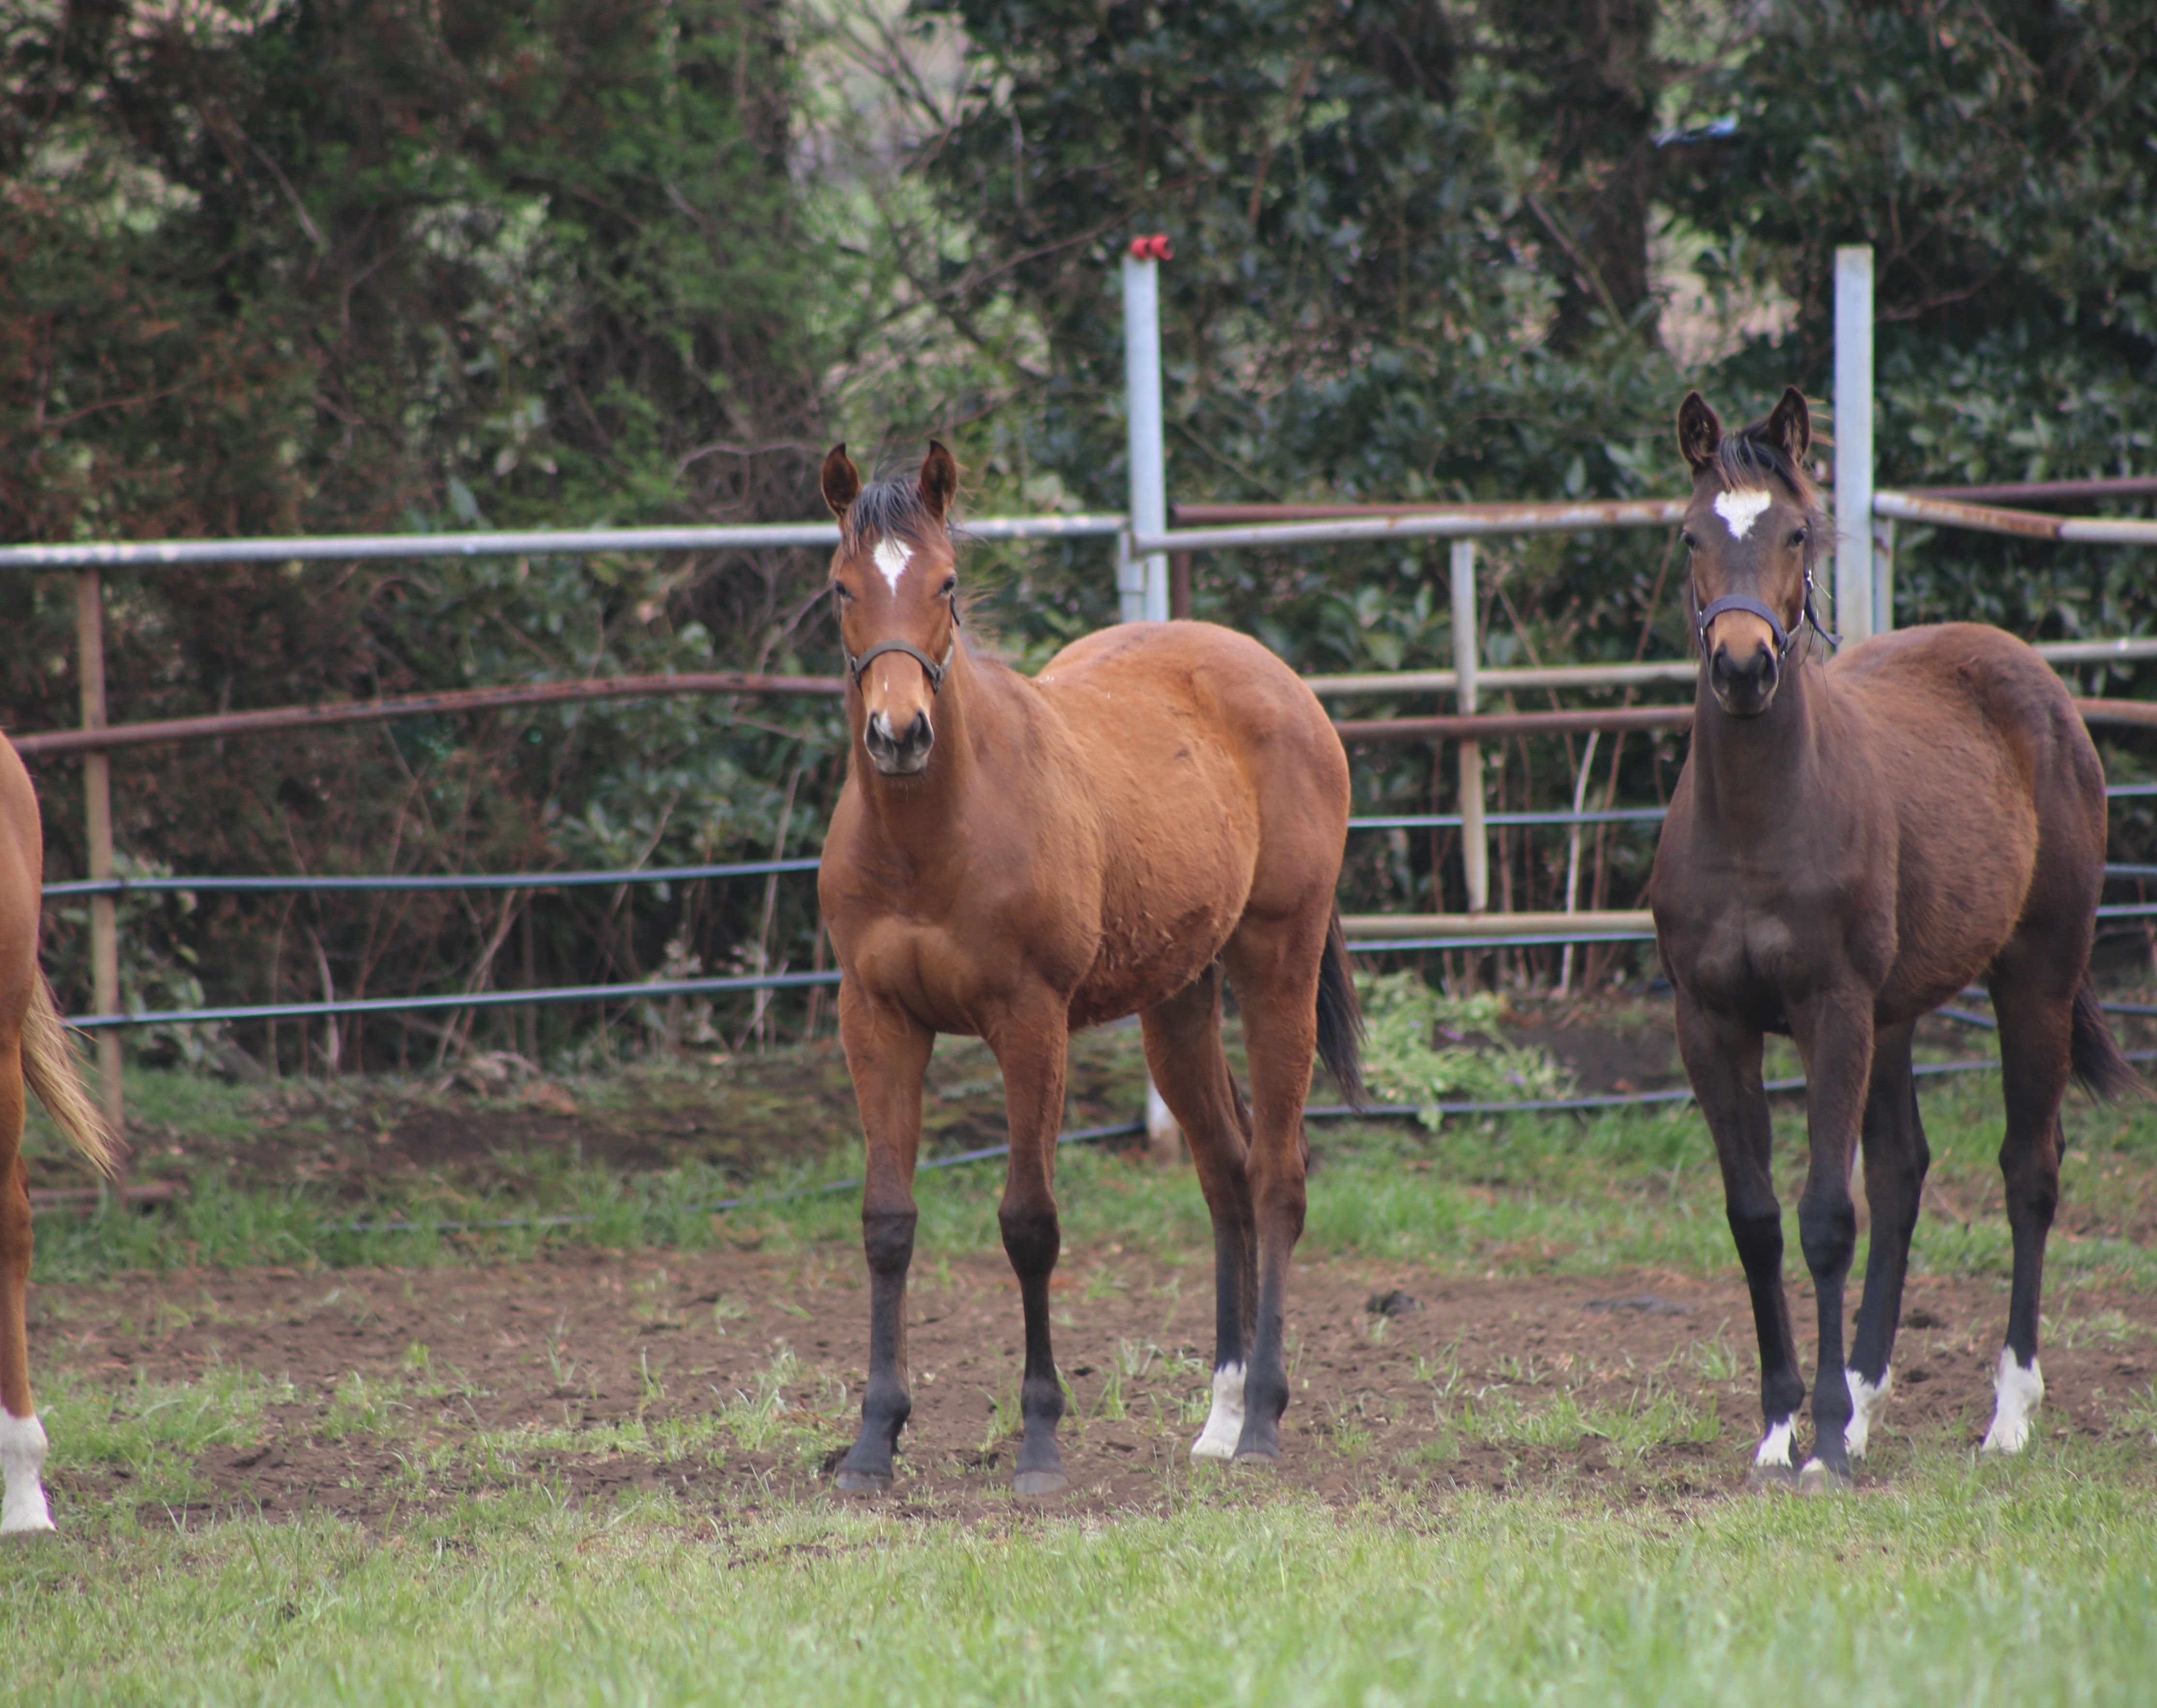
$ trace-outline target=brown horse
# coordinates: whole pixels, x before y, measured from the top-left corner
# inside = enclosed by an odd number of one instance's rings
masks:
[[[1288,1389],[1282,1343],[1287,1269],[1305,1213],[1302,1115],[1315,1047],[1350,1096],[1358,1093],[1357,1016],[1334,901],[1351,799],[1346,754],[1315,696],[1282,661],[1252,640],[1202,624],[1127,625],[1074,642],[1031,681],[962,645],[955,553],[945,519],[958,478],[950,454],[934,443],[916,480],[864,485],[842,445],[826,457],[821,491],[842,527],[831,577],[849,673],[850,769],[823,848],[819,898],[842,971],[839,1023],[867,1141],[862,1233],[871,1282],[869,1373],[859,1437],[837,1473],[842,1489],[886,1487],[910,1403],[904,1361],[905,1286],[917,1221],[912,1191],[924,1073],[937,1032],[983,1037],[1003,1069],[1011,1148],[999,1225],[1021,1291],[1026,1340],[1017,1492],[1050,1494],[1067,1483],[1054,1434],[1064,1402],[1051,1349],[1048,1285],[1061,1240],[1053,1177],[1072,1030],[1139,1012],[1151,1071],[1189,1142],[1215,1230],[1217,1343],[1212,1408],[1193,1456],[1275,1459]],[[1224,967],[1245,1022],[1253,1090],[1245,1106],[1219,1039]]]
[[[26,1111],[25,1083],[87,1160],[110,1175],[116,1160],[101,1121],[79,1084],[64,1027],[37,959],[42,907],[42,826],[36,795],[13,743],[0,740],[0,1469],[4,1469],[5,1496],[0,1499],[0,1534],[54,1528],[40,1477],[48,1442],[36,1413],[30,1382],[25,1308],[33,1242],[27,1169],[20,1151]]]
[[[1900,631],[1851,647],[1823,667],[1800,645],[1812,615],[1812,570],[1829,533],[1802,463],[1811,438],[1805,401],[1789,389],[1769,417],[1729,438],[1696,392],[1681,406],[1677,437],[1696,482],[1684,528],[1701,661],[1690,754],[1673,795],[1650,887],[1660,954],[1675,989],[1681,1054],[1718,1150],[1731,1229],[1748,1283],[1760,1347],[1765,1435],[1754,1458],[1756,1480],[1816,1489],[1845,1484],[1886,1399],[1909,1244],[1929,1158],[1911,1074],[1914,1022],[1979,978],[1990,986],[1998,1020],[2007,1117],[2000,1156],[2014,1251],[2011,1301],[1986,1450],[2021,1451],[2041,1392],[2037,1335],[2043,1249],[2057,1200],[2062,1098],[2071,1073],[2108,1097],[2139,1086],[2105,1026],[2087,970],[2106,845],[2106,795],[2098,759],[2063,685],[2034,650],[1996,629],[1964,623]],[[1812,1455],[1799,1472],[1792,1453],[1794,1417],[1804,1397],[1781,1280],[1782,1226],[1770,1171],[1770,1122],[1760,1066],[1765,1031],[1791,1035],[1808,1070],[1809,1170],[1799,1209],[1801,1247],[1816,1289],[1820,1339]],[[1843,1292],[1856,1237],[1850,1178],[1861,1134],[1872,1233],[1853,1350],[1844,1367]]]

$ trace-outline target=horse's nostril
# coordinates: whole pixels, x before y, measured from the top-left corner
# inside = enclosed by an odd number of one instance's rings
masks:
[[[1774,687],[1778,677],[1778,664],[1773,651],[1763,643],[1747,654],[1742,662],[1732,658],[1727,648],[1717,646],[1712,661],[1712,678],[1719,688],[1727,692],[1741,689],[1754,692],[1764,692]]]

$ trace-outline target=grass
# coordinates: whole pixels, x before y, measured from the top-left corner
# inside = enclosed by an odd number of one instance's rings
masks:
[[[1215,1477],[1166,1491],[1156,1510],[1106,1525],[1023,1517],[965,1530],[837,1503],[698,1519],[650,1495],[606,1510],[575,1510],[528,1489],[486,1497],[380,1537],[329,1520],[82,1532],[0,1552],[0,1618],[11,1695],[89,1702],[547,1702],[906,1704],[1557,1702],[1591,1704],[2128,1702],[2141,1699],[2157,1663],[2157,1541],[2145,1476],[2124,1475],[2117,1450],[2082,1447],[2000,1468],[1944,1453],[1922,1457],[1892,1489],[1848,1501],[1725,1500],[1671,1506],[1387,1489],[1344,1511]]]
[[[750,1179],[699,1162],[625,1175],[558,1154],[503,1158],[497,1181],[452,1189],[436,1181],[353,1206],[311,1186],[240,1186],[212,1160],[198,1165],[184,1200],[152,1214],[41,1216],[36,1271],[39,1279],[92,1279],[121,1270],[208,1265],[425,1264],[521,1260],[554,1245],[698,1249],[734,1242],[784,1253],[857,1237],[858,1192],[821,1190],[857,1172],[857,1145],[767,1167]],[[1406,1124],[1315,1126],[1306,1250],[1391,1257],[1479,1273],[1604,1273],[1631,1267],[1722,1273],[1732,1262],[1712,1145],[1695,1110],[1681,1107],[1449,1122],[1434,1134]],[[1922,1093],[1940,1202],[1992,1206],[1960,1223],[1938,1213],[1921,1218],[1913,1257],[1920,1273],[2003,1275],[2010,1263],[2008,1229],[1997,1206],[1998,1081],[1987,1074],[1929,1083]],[[1180,1260],[1206,1248],[1211,1224],[1189,1171],[1165,1175],[1089,1147],[1066,1147],[1058,1166],[1066,1242],[1109,1242]],[[2062,1198],[2068,1210],[2157,1201],[2157,1105],[2094,1106],[2077,1098],[2069,1103]],[[921,1252],[996,1249],[994,1206],[1003,1170],[994,1160],[919,1175]],[[2047,1268],[2055,1279],[2157,1286],[2157,1253],[2133,1238],[2056,1235]],[[142,1105],[215,1133],[238,1125],[252,1093],[144,1073]],[[1796,1250],[1794,1205],[1804,1164],[1803,1110],[1788,1101],[1776,1109],[1777,1153],[1791,1251]],[[755,1201],[717,1214],[712,1206],[744,1195]]]
[[[2123,1382],[2102,1436],[2049,1434],[2018,1464],[1978,1464],[1950,1429],[1897,1435],[1893,1467],[1854,1498],[1814,1502],[1699,1494],[1671,1459],[1716,1438],[1714,1385],[1750,1381],[1750,1327],[1741,1322],[1614,1385],[1514,1356],[1470,1377],[1452,1350],[1423,1360],[1429,1432],[1405,1458],[1389,1458],[1360,1399],[1312,1394],[1304,1416],[1350,1479],[1335,1504],[1173,1458],[1130,1510],[1078,1519],[987,1497],[953,1522],[931,1493],[897,1507],[776,1494],[764,1476],[689,1480],[733,1491],[694,1505],[665,1492],[573,1500],[557,1473],[569,1458],[665,1466],[795,1466],[798,1488],[851,1430],[844,1383],[822,1392],[783,1343],[735,1388],[689,1395],[678,1366],[641,1366],[636,1406],[605,1420],[480,1426],[487,1394],[427,1345],[311,1389],[215,1363],[192,1381],[111,1381],[41,1369],[55,1465],[125,1469],[130,1499],[62,1501],[65,1532],[0,1548],[0,1623],[10,1697],[89,1702],[1044,1703],[1704,1703],[2136,1701],[2157,1673],[2157,1386]],[[235,1185],[217,1146],[247,1143],[264,1094],[143,1075],[137,1116],[186,1137],[190,1195],[152,1215],[39,1217],[39,1276],[89,1278],[185,1264],[471,1264],[517,1260],[550,1247],[749,1245],[780,1258],[852,1245],[858,1198],[813,1191],[713,1216],[740,1178],[700,1163],[619,1176],[559,1157],[512,1158],[500,1186],[425,1183],[356,1211],[317,1187]],[[1696,1116],[1683,1109],[1567,1118],[1318,1128],[1306,1250],[1489,1273],[1732,1272],[1716,1166]],[[398,1503],[371,1528],[322,1517],[201,1519],[194,1455],[272,1439],[362,1452]],[[1997,1083],[1981,1078],[1928,1086],[1923,1105],[1943,1191],[1972,1214],[1920,1222],[1919,1268],[2004,1275],[2007,1241],[1996,1211]],[[1077,1148],[1060,1165],[1066,1237],[1204,1268],[1207,1219],[1191,1178]],[[2054,1241],[2048,1337],[2146,1361],[2157,1330],[2131,1311],[2077,1299],[2086,1284],[2157,1289],[2157,1256],[2130,1237]],[[1194,1427],[1208,1405],[1208,1371],[1188,1353],[1129,1338],[1087,1386],[1066,1428]],[[2107,1211],[2149,1202],[2157,1177],[2157,1111],[2074,1104],[2065,1199]],[[923,1175],[924,1284],[950,1253],[996,1249],[996,1165]],[[850,1154],[824,1151],[759,1175],[755,1193],[801,1192],[852,1172]],[[353,1222],[589,1216],[554,1228],[361,1232]],[[1593,1444],[1613,1476],[1519,1481],[1515,1460]],[[984,1389],[986,1448],[1014,1428],[1015,1367]],[[543,1324],[533,1353],[572,1394],[590,1374]],[[1776,1122],[1786,1205],[1802,1165],[1801,1116],[1782,1104]],[[1455,1482],[1474,1455],[1508,1467],[1503,1498]],[[723,1295],[696,1314],[718,1336],[742,1325],[745,1302]]]

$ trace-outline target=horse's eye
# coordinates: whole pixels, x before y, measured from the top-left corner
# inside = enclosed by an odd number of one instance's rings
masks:
[[[1802,548],[1807,542],[1809,538],[1809,530],[1801,527],[1794,531],[1789,538],[1789,545],[1793,549]]]
[[[940,592],[940,596],[948,596],[955,592],[956,579],[955,574],[947,578]]]
[[[852,602],[854,597],[850,589],[843,583],[833,583],[833,589],[839,599],[844,602]]]
[[[1698,543],[1695,535],[1689,530],[1683,530],[1681,533],[1681,540],[1685,548],[1690,552],[1696,550]]]

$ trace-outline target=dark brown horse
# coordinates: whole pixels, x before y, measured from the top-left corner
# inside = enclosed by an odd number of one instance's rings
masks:
[[[110,1174],[116,1160],[99,1116],[81,1090],[60,1018],[39,964],[43,847],[40,815],[33,787],[12,743],[0,739],[0,1469],[4,1469],[5,1491],[0,1500],[0,1534],[54,1528],[40,1477],[48,1443],[35,1409],[29,1376],[25,1302],[32,1258],[32,1217],[21,1145],[26,1112],[26,1088],[34,1091],[58,1125],[93,1165]]]
[[[1061,1242],[1053,1179],[1072,1030],[1139,1012],[1151,1070],[1190,1145],[1216,1232],[1217,1339],[1212,1412],[1193,1455],[1274,1459],[1288,1389],[1282,1345],[1287,1270],[1306,1203],[1301,1119],[1315,1047],[1351,1097],[1358,1091],[1356,1006],[1333,901],[1350,805],[1346,754],[1317,699],[1284,664],[1254,641],[1207,624],[1128,625],[1074,642],[1032,680],[970,652],[962,641],[955,555],[945,520],[958,476],[949,452],[933,444],[918,479],[864,486],[841,445],[825,461],[821,488],[842,529],[831,575],[849,671],[850,769],[823,850],[819,898],[842,973],[839,1022],[867,1142],[862,1232],[871,1282],[869,1371],[860,1433],[837,1474],[842,1489],[885,1487],[910,1403],[904,1358],[905,1287],[917,1222],[913,1194],[924,1072],[939,1031],[987,1041],[1005,1077],[1011,1151],[999,1224],[1021,1289],[1026,1339],[1017,1491],[1049,1494],[1067,1482],[1054,1434],[1064,1403],[1052,1351],[1048,1288]],[[1253,1086],[1246,1108],[1219,1040],[1224,967],[1245,1022]]]
[[[1755,1479],[1816,1489],[1845,1484],[1887,1397],[1907,1254],[1929,1157],[1911,1074],[1914,1022],[1977,979],[1990,987],[1998,1021],[2007,1115],[2000,1158],[2015,1252],[2011,1299],[1986,1450],[2020,1452],[2042,1393],[2037,1335],[2044,1244],[2057,1201],[2062,1097],[2071,1074],[2108,1097],[2139,1086],[2105,1027],[2087,969],[2106,844],[2106,803],[2100,762],[2063,685],[2034,650],[1995,628],[1960,624],[1899,631],[1851,647],[1824,666],[1809,655],[1813,569],[1829,534],[1803,462],[1811,436],[1805,401],[1793,388],[1768,418],[1728,438],[1697,393],[1683,400],[1677,436],[1696,482],[1684,528],[1701,661],[1690,754],[1671,800],[1650,888],[1660,954],[1675,988],[1681,1053],[1719,1153],[1730,1226],[1748,1281],[1761,1353],[1765,1436],[1755,1457]],[[1798,1212],[1801,1247],[1816,1289],[1819,1332],[1812,1454],[1799,1471],[1792,1451],[1794,1416],[1804,1397],[1780,1273],[1783,1228],[1770,1172],[1770,1116],[1762,1083],[1763,1034],[1791,1035],[1808,1071],[1809,1169]],[[1861,1134],[1872,1237],[1854,1347],[1844,1365],[1844,1289],[1856,1239],[1850,1178]]]

